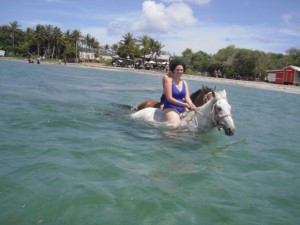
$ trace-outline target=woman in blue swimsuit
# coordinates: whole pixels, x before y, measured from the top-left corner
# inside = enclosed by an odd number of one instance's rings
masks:
[[[190,98],[189,90],[187,82],[181,79],[182,74],[185,72],[185,64],[178,60],[170,62],[170,73],[163,76],[163,86],[165,97],[163,111],[164,109],[164,114],[168,124],[174,128],[176,128],[180,125],[181,119],[179,115],[187,109],[195,109],[196,107],[192,102]]]

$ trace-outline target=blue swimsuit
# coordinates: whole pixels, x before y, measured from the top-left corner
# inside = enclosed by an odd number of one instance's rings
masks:
[[[183,86],[181,91],[180,92],[173,81],[172,84],[172,97],[181,102],[185,102],[184,97],[185,99],[186,93],[185,84],[183,81]],[[169,102],[166,97],[164,100],[164,107],[163,109],[171,108],[176,110],[180,113],[184,112],[185,111],[185,107],[184,106],[180,106],[170,102]]]

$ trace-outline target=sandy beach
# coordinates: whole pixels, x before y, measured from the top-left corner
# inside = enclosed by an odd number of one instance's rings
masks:
[[[253,81],[233,80],[234,79],[218,78],[201,76],[193,75],[184,75],[184,79],[191,80],[196,80],[202,82],[208,82],[218,84],[226,84],[231,85],[248,87],[268,90],[277,91],[295,94],[300,94],[300,86],[288,85],[282,85],[270,83]],[[67,66],[77,67],[84,68],[92,68],[104,70],[123,71],[141,74],[145,74],[152,75],[161,76],[163,72],[159,72],[150,70],[139,70],[131,68],[116,67],[106,66],[100,63],[83,62],[78,64],[72,63],[67,63]],[[12,60],[23,61],[27,62],[27,60],[18,59],[3,57],[0,60]],[[50,62],[40,62],[42,63],[55,64]]]
[[[270,83],[253,81],[249,81],[237,80],[221,78],[208,77],[192,75],[184,75],[184,79],[191,80],[196,80],[202,82],[209,82],[218,84],[226,84],[231,85],[248,87],[268,90],[285,92],[287,93],[300,94],[300,86],[288,85],[282,85]],[[110,67],[101,65],[100,63],[91,63],[83,62],[85,63],[76,64],[74,65],[81,67],[90,67],[102,69],[107,70],[126,71],[131,72],[142,74],[158,75],[161,76],[162,74],[161,72],[145,70],[138,70],[130,68]]]

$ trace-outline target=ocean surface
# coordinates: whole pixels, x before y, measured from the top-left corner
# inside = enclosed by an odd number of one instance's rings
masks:
[[[0,60],[0,225],[62,224],[79,225],[208,225],[300,225],[300,95],[265,90],[188,80],[191,92],[196,91],[202,84],[226,90],[236,128],[235,135],[229,137],[217,130],[202,134],[185,131],[172,131],[134,121],[129,116],[132,111],[123,105],[134,105],[146,99],[159,99],[161,92],[161,76],[103,70],[90,68],[79,68],[61,65],[38,64]]]

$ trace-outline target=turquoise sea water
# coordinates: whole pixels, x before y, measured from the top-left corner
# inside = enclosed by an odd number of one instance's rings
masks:
[[[225,136],[222,132],[214,131],[204,134],[191,133],[184,131],[170,131],[131,120],[129,116],[130,111],[121,105],[133,105],[145,99],[159,99],[161,91],[161,77],[159,76],[81,68],[59,65],[33,64],[0,60],[0,225],[57,224],[81,225],[85,224],[172,225],[202,225],[220,224],[237,225],[296,225],[300,224],[300,159],[299,140],[300,134],[299,95],[211,83],[203,83],[212,87],[216,85],[218,90],[226,89],[236,127],[236,135],[229,137]],[[195,91],[203,84],[198,81],[188,80],[191,91]]]

